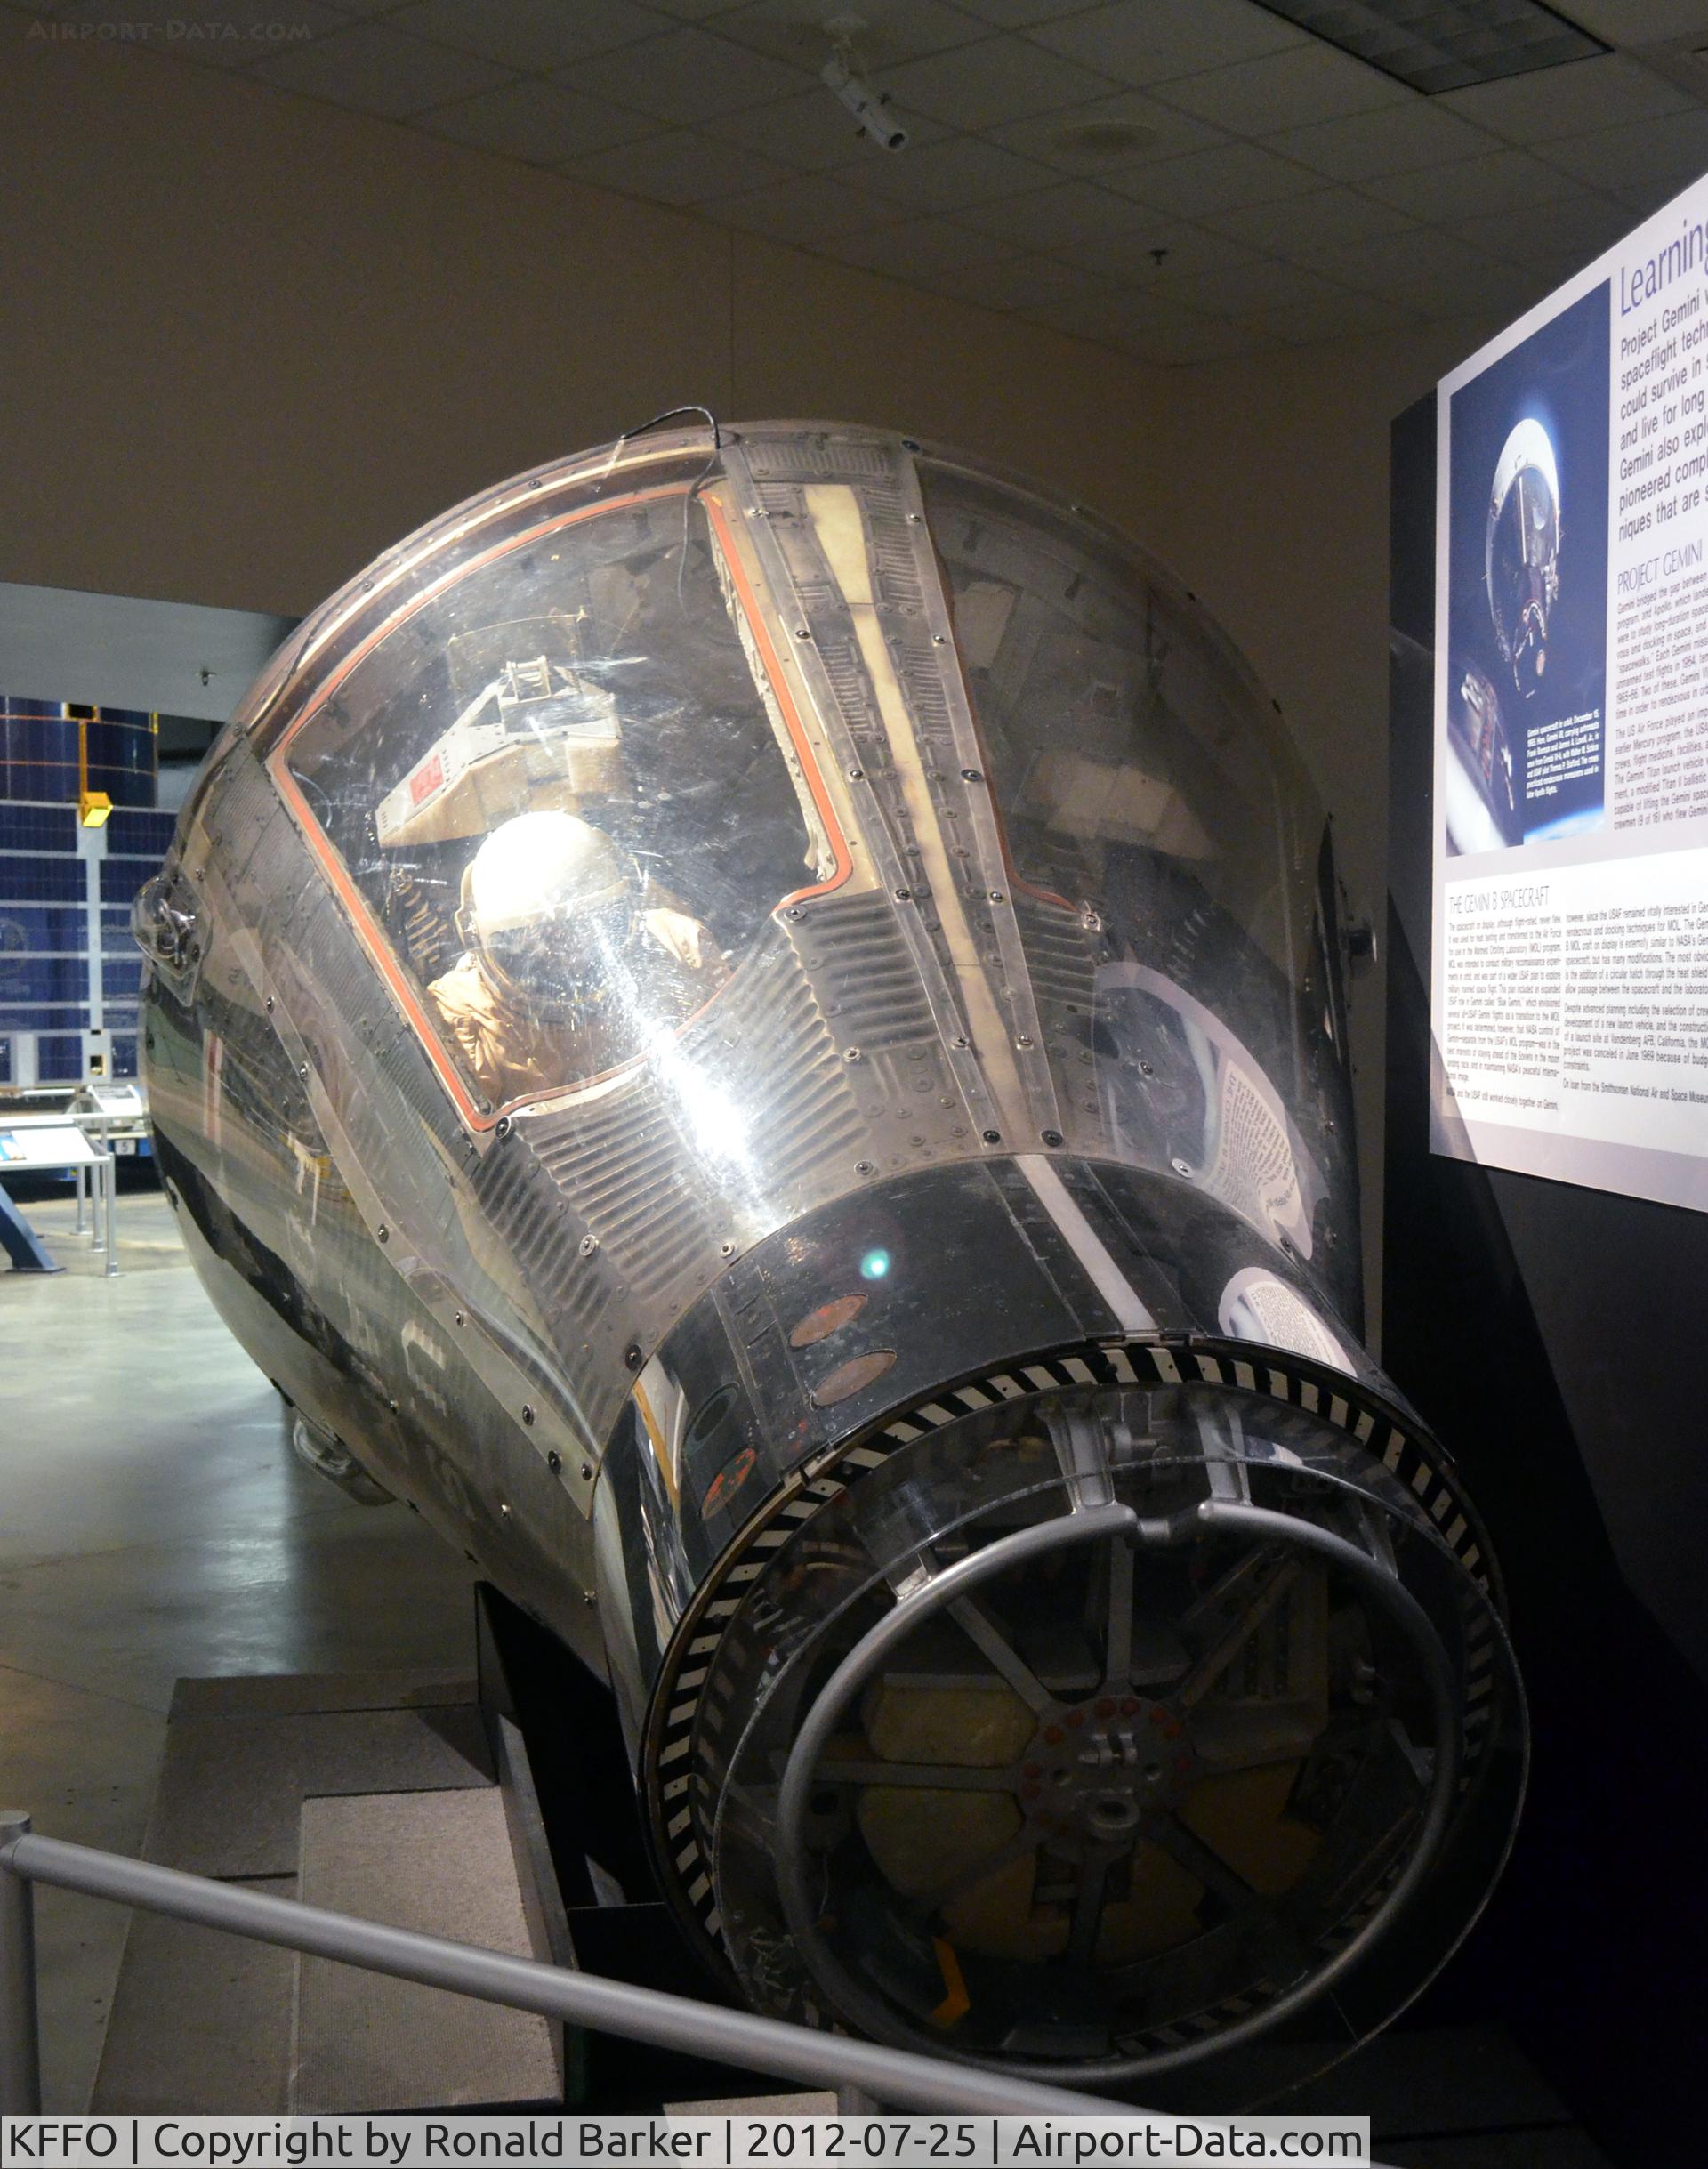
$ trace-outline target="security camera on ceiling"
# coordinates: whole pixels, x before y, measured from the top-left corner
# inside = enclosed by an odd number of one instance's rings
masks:
[[[857,121],[859,132],[882,149],[894,152],[905,148],[908,141],[907,133],[890,113],[890,94],[875,89],[858,66],[854,41],[867,26],[858,16],[835,16],[824,26],[835,41],[832,53],[820,70],[820,78]]]

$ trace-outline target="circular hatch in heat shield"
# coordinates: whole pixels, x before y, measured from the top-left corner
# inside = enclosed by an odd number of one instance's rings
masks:
[[[1330,2061],[1414,1995],[1470,1923],[1504,1852],[1524,1776],[1522,1702],[1470,1526],[1326,1417],[1269,1397],[1209,1383],[1036,1389],[1041,1366],[948,1395],[847,1454],[810,1487],[826,1504],[756,1547],[722,1594],[745,1587],[703,1676],[682,1800],[711,1871],[704,1908],[754,2003],[783,2014],[1040,2076],[1113,2085],[1220,2057],[1309,2009],[1322,2021],[1313,2061]]]

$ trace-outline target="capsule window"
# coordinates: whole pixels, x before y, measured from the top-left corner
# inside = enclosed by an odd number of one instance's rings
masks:
[[[762,641],[721,536],[721,508],[675,488],[566,517],[427,590],[390,625],[285,741],[282,779],[421,1030],[487,1113],[606,1076],[666,1044],[738,972],[777,904],[831,876],[835,860],[809,786],[806,748],[791,730],[764,665]]]

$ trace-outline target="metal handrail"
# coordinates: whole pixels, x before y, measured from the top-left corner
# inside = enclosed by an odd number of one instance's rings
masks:
[[[41,2107],[31,1884],[38,1882],[581,2026],[805,2082],[855,2088],[897,2106],[1001,2114],[1133,2116],[1139,2113],[1098,2099],[643,1988],[394,1927],[32,1833],[27,1814],[0,1810],[0,2113],[33,2114]]]
[[[603,2032],[802,2082],[813,2090],[850,2089],[895,2107],[994,2115],[1087,2116],[1143,2122],[1158,2130],[1202,2129],[1204,2118],[1185,2119],[931,2057],[387,1925],[34,1833],[26,1812],[0,1809],[0,2115],[40,2114],[41,2089],[32,1884],[40,1883]]]

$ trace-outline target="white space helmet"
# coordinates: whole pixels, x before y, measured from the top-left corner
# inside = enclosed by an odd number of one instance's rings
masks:
[[[613,947],[627,931],[633,899],[632,872],[624,853],[603,831],[564,810],[537,810],[517,816],[495,827],[484,841],[463,875],[461,924],[465,939],[491,972],[521,993],[543,1003],[562,1002],[584,996],[592,979],[604,976]]]

